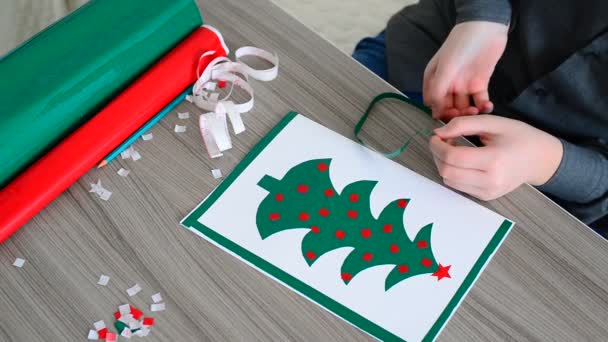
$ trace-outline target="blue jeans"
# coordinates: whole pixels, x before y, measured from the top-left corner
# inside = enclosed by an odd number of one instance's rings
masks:
[[[385,32],[383,31],[374,37],[367,37],[361,40],[356,46],[352,56],[356,60],[365,66],[371,71],[388,82],[388,77],[386,51],[386,43]],[[405,92],[405,94],[413,100],[422,104],[422,94],[418,92]]]

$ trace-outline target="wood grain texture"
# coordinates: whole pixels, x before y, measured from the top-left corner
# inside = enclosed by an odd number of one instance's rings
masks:
[[[210,170],[218,167],[227,175],[259,139],[288,111],[296,110],[351,139],[353,126],[373,96],[380,92],[395,90],[266,0],[199,0],[205,22],[220,29],[232,49],[249,44],[278,52],[281,64],[278,80],[267,83],[252,81],[257,94],[255,109],[244,117],[248,130],[234,139],[234,148],[217,161],[207,158],[197,128],[197,115],[192,115],[185,134],[173,133],[177,111],[199,112],[192,104],[184,103],[152,130],[155,139],[134,144],[144,158],[136,162],[117,160],[104,169],[92,170],[0,247],[0,341],[83,341],[93,322],[103,318],[109,325],[117,306],[129,300],[125,290],[137,282],[145,289],[130,302],[149,310],[150,295],[160,290],[167,304],[167,311],[155,314],[157,324],[147,341],[265,341],[272,340],[315,341],[364,341],[372,338],[179,226],[179,221],[220,182],[212,178]],[[439,341],[536,340],[566,341],[605,340],[608,334],[608,243],[529,186],[522,187],[502,199],[483,204],[518,223],[440,336]],[[393,103],[379,107],[366,129],[367,139],[379,148],[391,149],[418,130],[438,126],[426,114]],[[396,161],[439,183],[425,138],[415,137],[415,143]],[[97,180],[115,194],[105,203],[88,192],[89,184]],[[112,277],[107,288],[95,285],[101,273]],[[28,260],[21,270],[10,265],[16,256]],[[125,179],[115,173],[120,167],[133,171]]]

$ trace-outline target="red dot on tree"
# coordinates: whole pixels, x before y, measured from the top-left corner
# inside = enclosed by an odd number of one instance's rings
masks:
[[[404,265],[399,265],[398,267],[398,271],[401,273],[405,273],[409,272],[409,269],[407,265],[403,264]]]
[[[358,212],[354,210],[348,210],[347,212],[347,216],[352,219],[356,219],[358,215]]]
[[[390,249],[391,253],[395,254],[399,252],[399,246],[396,244],[392,244],[390,247]]]
[[[388,234],[392,232],[393,226],[390,224],[385,224],[383,227],[383,232]]]
[[[276,221],[280,219],[280,217],[279,213],[270,213],[269,215],[269,219],[272,221]]]
[[[324,195],[327,197],[331,197],[335,195],[335,194],[333,190],[334,189],[327,189],[325,190],[324,191]]]
[[[423,240],[417,242],[417,245],[419,249],[423,249],[428,247],[428,245],[427,241]]]
[[[321,233],[320,232],[320,228],[318,226],[314,225],[311,227],[311,231],[315,234]]]
[[[317,164],[317,168],[322,172],[324,172],[328,170],[328,165],[326,163],[320,162],[322,163]]]
[[[325,208],[321,208],[319,211],[319,215],[324,216],[322,217],[326,217],[331,213]]]
[[[336,238],[341,239],[339,240],[343,240],[345,237],[346,233],[342,230],[337,230],[335,234]]]
[[[304,184],[299,184],[297,188],[297,192],[302,193],[307,193],[309,189],[309,186]]]
[[[359,200],[359,195],[355,193],[354,193],[349,196],[349,200],[352,202],[358,202]]]
[[[281,193],[277,194],[276,193],[275,200],[278,202],[282,202],[284,199],[284,195]]]
[[[306,257],[310,260],[314,260],[316,258],[316,254],[312,251],[309,250],[306,254]]]
[[[427,258],[423,258],[421,261],[421,265],[428,268],[432,266],[432,262],[431,260]]]
[[[399,201],[398,199],[397,206],[400,208],[406,208],[406,207],[408,203],[408,201],[404,199],[400,199]]]
[[[367,238],[366,239],[371,237],[372,233],[370,229],[369,228],[365,228],[361,230],[361,234],[363,238]]]
[[[342,272],[341,277],[345,282],[348,282],[352,280],[352,275],[349,273],[343,273]]]
[[[307,221],[309,218],[310,216],[311,215],[305,212],[301,212],[299,215],[299,220],[303,221]]]
[[[367,262],[370,262],[372,260],[373,254],[368,252],[367,252],[363,255],[362,259]]]

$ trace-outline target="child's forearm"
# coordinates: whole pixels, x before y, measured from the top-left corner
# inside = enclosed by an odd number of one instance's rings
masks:
[[[457,14],[456,19],[456,24],[469,21],[487,21],[505,24],[508,26],[511,19],[511,5],[509,0],[454,0]]]
[[[596,148],[584,147],[561,140],[564,148],[562,162],[553,177],[538,189],[559,199],[561,204],[575,214],[585,214],[576,216],[589,218],[586,223],[590,223],[608,213],[608,146],[600,146]]]

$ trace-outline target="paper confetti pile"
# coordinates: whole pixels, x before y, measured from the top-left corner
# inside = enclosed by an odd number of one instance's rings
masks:
[[[90,329],[87,336],[88,340],[104,340],[107,342],[115,342],[119,336],[129,339],[134,336],[143,337],[148,336],[155,321],[153,317],[144,316],[143,311],[129,304],[121,304],[113,315],[115,319],[114,324],[115,332],[110,332],[103,319],[94,323],[94,329]],[[161,311],[165,310],[165,303],[162,302],[163,299],[160,292],[152,295],[151,311]],[[142,287],[138,284],[136,284],[126,290],[127,294],[132,297],[142,291]],[[110,277],[102,274],[97,284],[104,286],[108,284]]]
[[[144,317],[143,312],[137,308],[125,303],[124,305],[119,306],[119,310],[114,313],[115,320],[114,325],[119,334],[124,337],[129,338],[133,335],[143,337],[147,336],[150,332],[151,328],[154,324],[154,318],[150,317]]]

